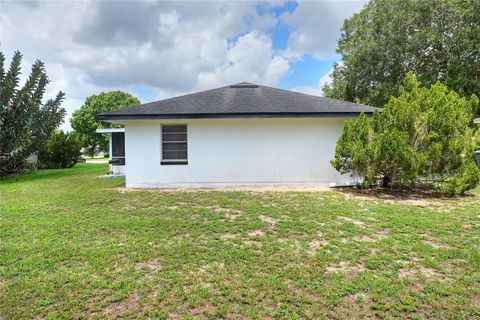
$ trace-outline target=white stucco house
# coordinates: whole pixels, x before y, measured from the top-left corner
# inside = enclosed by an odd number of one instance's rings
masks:
[[[362,112],[370,115],[375,111],[373,107],[278,89],[244,82],[219,88],[140,105],[112,112],[97,114],[97,120],[124,125],[124,170],[126,177],[126,186],[134,188],[177,187],[208,187],[299,184],[304,185],[334,185],[355,183],[355,177],[349,174],[341,175],[328,162],[333,158],[336,142],[341,133],[345,120],[357,117]]]

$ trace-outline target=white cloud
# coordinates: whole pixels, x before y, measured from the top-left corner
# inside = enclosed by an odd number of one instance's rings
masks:
[[[274,26],[278,22],[272,14],[258,15],[255,2],[167,2],[145,1],[115,2],[105,1],[65,2],[7,3],[2,3],[2,12],[0,16],[0,33],[3,50],[9,59],[17,48],[24,54],[24,61],[44,60],[51,82],[46,96],[50,97],[60,90],[66,92],[66,100],[64,104],[70,115],[73,110],[79,107],[86,96],[105,90],[119,89],[131,92],[132,86],[154,87],[158,97],[169,97],[216,84],[248,80],[275,85],[289,68],[288,62],[274,53],[270,38],[260,31]],[[30,66],[24,62],[23,72],[28,72]],[[244,34],[231,44],[230,40],[240,34]],[[15,25],[13,21],[23,21]]]
[[[319,59],[332,59],[335,55],[336,41],[339,37],[341,28],[344,20],[363,7],[365,0],[339,1],[331,1],[300,1],[296,10],[291,13],[286,13],[282,15],[282,21],[288,25],[292,26],[295,30],[289,36],[287,52],[288,56],[292,58],[297,58],[306,53],[312,54]]]
[[[289,71],[289,62],[274,51],[271,40],[268,36],[259,32],[253,31],[238,38],[236,42],[227,48],[225,63],[214,70],[200,73],[198,79],[198,89],[204,89],[211,88],[231,83],[235,83],[244,81],[269,85],[274,85]]]
[[[310,52],[318,57],[331,57],[342,20],[362,5],[357,2],[300,2],[294,13],[287,13],[278,18],[269,10],[259,13],[257,2],[249,1],[227,2],[199,1],[150,1],[83,1],[1,2],[0,23],[0,41],[8,59],[12,56],[14,50],[20,50],[24,55],[24,72],[28,74],[31,62],[37,59],[44,61],[52,83],[48,86],[47,96],[52,96],[61,90],[66,92],[65,106],[69,113],[80,106],[87,96],[106,90],[122,90],[132,92],[132,88],[138,86],[150,88],[157,98],[166,98],[189,92],[242,81],[247,81],[276,86],[283,77],[290,73],[291,60]],[[288,49],[280,52],[274,48],[267,32],[282,22],[293,28],[288,43]],[[269,8],[281,6],[282,1],[263,4]]]

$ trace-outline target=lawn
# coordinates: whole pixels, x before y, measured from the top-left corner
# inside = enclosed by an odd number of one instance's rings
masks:
[[[108,169],[106,164],[81,164],[72,169],[47,170],[0,182],[0,319],[21,319],[186,318],[313,318],[338,319],[407,318],[480,319],[480,189],[468,197],[451,199],[378,197],[343,191],[321,192],[269,192],[124,190],[124,179],[98,179]]]

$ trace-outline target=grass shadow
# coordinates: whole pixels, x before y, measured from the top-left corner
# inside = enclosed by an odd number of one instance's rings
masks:
[[[338,190],[345,194],[348,194],[354,196],[360,196],[380,199],[381,200],[395,200],[399,201],[406,200],[426,200],[430,199],[445,200],[451,200],[469,198],[474,198],[479,191],[475,191],[469,192],[462,196],[450,196],[442,194],[435,190],[430,189],[414,188],[409,189],[405,188],[400,189],[392,188],[384,188],[380,187],[365,189],[360,189],[353,187],[341,187],[336,190]]]
[[[98,172],[100,174],[104,171],[106,172],[108,169],[108,165],[102,163],[100,164],[95,164],[90,163],[86,164],[76,164],[73,168],[50,169],[42,169],[24,173],[22,174],[11,175],[6,177],[2,180],[0,180],[0,184],[7,184],[21,182],[26,182],[35,181],[43,179],[48,179],[59,178],[65,176],[69,176],[77,174],[82,173]]]

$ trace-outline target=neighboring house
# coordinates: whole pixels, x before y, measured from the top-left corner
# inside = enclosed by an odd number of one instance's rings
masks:
[[[96,132],[102,134],[108,134],[109,138],[109,172],[116,175],[125,175],[125,128],[103,128],[101,129],[97,129]]]
[[[475,124],[480,124],[480,118],[477,118],[473,120]]]
[[[32,164],[36,166],[38,163],[38,154],[39,153],[35,152],[31,154],[25,159],[27,163],[28,163]]]
[[[127,187],[210,187],[283,184],[326,185],[351,184],[357,181],[351,174],[340,175],[329,162],[334,156],[336,142],[341,133],[345,120],[355,118],[362,112],[371,115],[376,108],[363,105],[293,92],[249,83],[241,83],[233,85],[136,106],[121,110],[98,114],[96,120],[125,125],[125,170]]]

